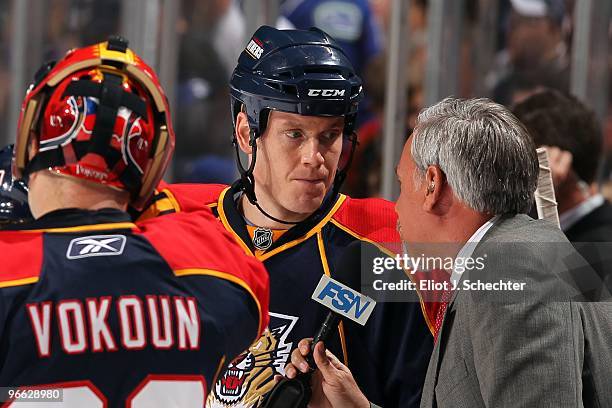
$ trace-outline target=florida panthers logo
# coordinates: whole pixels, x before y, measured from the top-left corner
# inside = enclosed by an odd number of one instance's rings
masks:
[[[274,385],[274,375],[279,374],[284,374],[284,367],[288,360],[292,346],[292,342],[287,342],[287,338],[297,321],[297,317],[274,313],[270,313],[270,322],[269,329],[243,354],[233,361],[228,367],[226,371],[218,380],[207,402],[207,406],[213,408],[244,407],[252,407],[257,405],[260,400]]]

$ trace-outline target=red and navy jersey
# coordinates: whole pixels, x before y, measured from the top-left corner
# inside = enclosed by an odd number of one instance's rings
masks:
[[[327,310],[312,300],[311,296],[322,274],[336,277],[338,260],[347,246],[357,240],[376,243],[399,243],[399,237],[396,228],[397,218],[391,203],[380,199],[353,199],[342,194],[326,199],[320,210],[308,220],[281,233],[248,226],[237,208],[235,197],[239,194],[238,186],[181,184],[169,185],[163,184],[152,204],[143,215],[147,217],[179,211],[188,212],[204,207],[209,207],[246,253],[261,260],[270,274],[271,295],[269,328],[249,350],[231,363],[228,369],[218,380],[208,399],[208,407],[252,407],[272,388],[274,374],[283,372],[291,352],[302,338],[312,337],[325,318]],[[340,324],[338,332],[325,344],[348,365],[361,388],[372,402],[387,407],[417,407],[433,343],[433,337],[419,301],[410,303],[378,303],[365,328],[349,321]],[[338,279],[346,283],[345,278]]]
[[[0,385],[4,387],[39,387],[62,388],[65,406],[128,406],[139,407],[202,406],[219,372],[259,336],[268,323],[268,276],[261,262],[246,256],[208,210],[184,214],[174,214],[133,224],[128,214],[110,209],[91,211],[69,209],[52,212],[28,225],[26,230],[0,232],[0,252],[3,256],[0,272]]]

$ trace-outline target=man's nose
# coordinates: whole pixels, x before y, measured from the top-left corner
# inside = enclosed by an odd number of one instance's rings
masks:
[[[324,159],[323,155],[321,151],[321,145],[316,138],[311,138],[306,141],[302,147],[302,163],[313,166],[319,166],[324,163]]]

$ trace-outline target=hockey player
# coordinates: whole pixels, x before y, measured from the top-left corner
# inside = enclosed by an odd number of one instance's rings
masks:
[[[230,187],[221,185],[161,185],[153,203],[143,214],[144,218],[176,211],[188,211],[205,206],[210,208],[245,251],[263,262],[270,274],[271,298],[269,330],[244,354],[232,363],[215,385],[207,405],[214,407],[254,407],[274,384],[274,375],[283,372],[290,353],[300,339],[312,336],[323,320],[325,311],[310,299],[320,277],[325,274],[337,277],[337,262],[344,249],[355,240],[382,243],[399,242],[393,205],[381,199],[356,200],[339,193],[356,141],[354,125],[362,90],[361,84],[345,54],[333,39],[320,30],[278,30],[265,26],[257,30],[241,55],[230,82],[235,134],[234,139],[241,178]],[[344,322],[327,345],[350,367],[358,383],[370,400],[386,407],[417,407],[432,345],[432,339],[420,303],[379,303],[365,328]],[[248,156],[250,162],[243,167],[238,154],[240,150]],[[359,282],[360,277],[357,269],[351,278]]]
[[[9,145],[0,150],[0,229],[10,228],[14,224],[18,224],[29,221],[32,219],[27,200],[28,189],[26,183],[22,180],[18,180],[13,177],[12,172],[13,145]]]
[[[17,231],[0,231],[0,252],[4,258],[0,270],[0,383],[7,399],[15,398],[12,403],[61,400],[64,407],[127,407],[202,407],[219,371],[258,337],[267,325],[268,277],[264,267],[252,257],[247,257],[208,211],[171,215],[133,224],[125,211],[129,203],[138,209],[150,196],[171,158],[175,139],[166,98],[154,72],[119,38],[69,52],[63,60],[40,71],[24,100],[15,150],[16,176],[29,175],[29,203],[35,220]],[[46,393],[26,391],[33,388],[44,388]]]

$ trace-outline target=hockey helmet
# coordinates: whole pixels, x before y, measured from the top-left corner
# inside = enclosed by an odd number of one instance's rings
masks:
[[[344,116],[344,135],[351,143],[348,159],[344,160],[344,167],[338,170],[333,187],[338,190],[344,178],[356,144],[355,121],[359,103],[363,97],[362,83],[345,53],[335,40],[321,30],[314,28],[307,30],[279,30],[269,26],[262,26],[255,33],[240,56],[230,81],[231,106],[234,127],[239,111],[245,111],[251,132],[250,145],[254,148],[251,164],[247,170],[241,165],[235,134],[233,141],[236,148],[238,166],[241,176],[242,186],[250,201],[256,202],[253,186],[254,181],[252,174],[256,158],[256,139],[263,134],[266,128],[269,112],[273,110],[310,116]]]
[[[110,187],[130,192],[132,207],[141,208],[159,182],[171,158],[175,141],[167,99],[154,71],[129,48],[126,40],[112,36],[107,42],[69,51],[64,58],[55,64],[47,64],[39,71],[23,102],[15,150],[15,173],[17,177],[43,169],[48,169],[56,173],[106,185]],[[28,149],[33,140],[39,149],[30,161]]]

